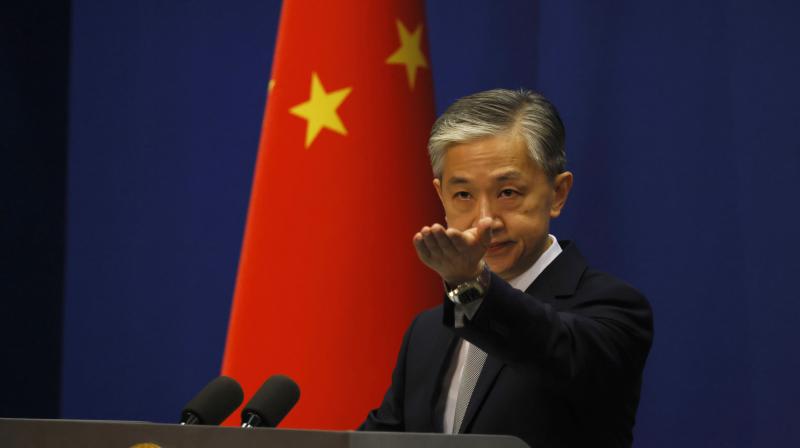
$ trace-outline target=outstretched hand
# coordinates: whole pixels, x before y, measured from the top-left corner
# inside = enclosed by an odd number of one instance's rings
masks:
[[[489,247],[492,238],[491,231],[492,218],[487,217],[480,219],[476,226],[463,231],[451,228],[446,229],[438,223],[429,227],[425,225],[413,238],[413,242],[420,260],[429,267],[438,273],[447,284],[453,286],[474,279],[479,275],[482,268],[481,261]]]

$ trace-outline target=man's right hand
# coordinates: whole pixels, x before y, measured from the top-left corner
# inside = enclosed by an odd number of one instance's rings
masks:
[[[482,261],[490,244],[492,219],[488,217],[481,218],[476,226],[462,231],[454,228],[445,228],[437,223],[429,227],[425,225],[413,238],[413,243],[421,261],[439,274],[448,285],[453,286],[474,279],[480,274],[482,267]]]

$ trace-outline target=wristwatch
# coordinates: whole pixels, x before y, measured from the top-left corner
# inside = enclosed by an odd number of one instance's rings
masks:
[[[454,303],[464,305],[468,304],[476,300],[484,298],[489,286],[491,275],[487,265],[482,262],[483,268],[478,276],[474,280],[470,280],[459,284],[454,288],[447,292],[448,299]]]

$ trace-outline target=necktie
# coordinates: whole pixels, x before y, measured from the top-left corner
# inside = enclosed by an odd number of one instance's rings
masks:
[[[464,341],[467,345],[466,351],[467,351],[465,363],[460,382],[457,396],[453,426],[453,434],[458,433],[460,429],[464,416],[481,371],[487,356],[486,353],[477,347]]]

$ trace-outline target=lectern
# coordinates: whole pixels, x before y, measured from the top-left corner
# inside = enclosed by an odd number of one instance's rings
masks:
[[[403,447],[438,448],[528,448],[522,440],[509,436],[465,435],[307,430],[197,426],[126,422],[64,420],[0,419],[0,445],[4,448],[165,448],[359,448],[398,448]]]

